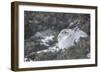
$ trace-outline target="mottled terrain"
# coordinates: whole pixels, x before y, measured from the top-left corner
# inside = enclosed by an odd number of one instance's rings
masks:
[[[25,61],[37,61],[52,60],[56,60],[79,59],[89,59],[90,57],[90,15],[88,14],[83,14],[67,13],[63,13],[45,12],[25,11],[24,14],[24,28],[25,26],[24,34],[24,53]]]

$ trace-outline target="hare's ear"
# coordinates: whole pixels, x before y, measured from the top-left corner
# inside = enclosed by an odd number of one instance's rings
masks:
[[[83,37],[88,37],[88,36],[85,32],[81,31],[79,31],[79,32],[82,38]]]

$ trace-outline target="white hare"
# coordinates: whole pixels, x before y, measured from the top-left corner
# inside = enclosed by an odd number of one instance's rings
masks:
[[[58,36],[57,38],[58,40],[58,46],[61,50],[62,49],[66,48],[67,49],[72,46],[75,45],[75,41],[77,44],[78,42],[80,38],[80,37],[84,37],[84,38],[88,36],[88,35],[77,27],[73,28],[75,29],[65,29],[61,30],[61,31]]]

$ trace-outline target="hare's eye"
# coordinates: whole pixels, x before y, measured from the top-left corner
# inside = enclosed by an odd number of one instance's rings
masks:
[[[66,31],[65,33],[67,33]]]
[[[65,32],[65,34],[68,34],[68,32]]]

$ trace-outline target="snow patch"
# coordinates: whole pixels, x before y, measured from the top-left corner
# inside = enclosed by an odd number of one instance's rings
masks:
[[[50,36],[44,36],[43,40],[42,38],[40,44],[42,45],[49,46],[48,42],[51,41],[53,41],[54,36],[52,35]]]

